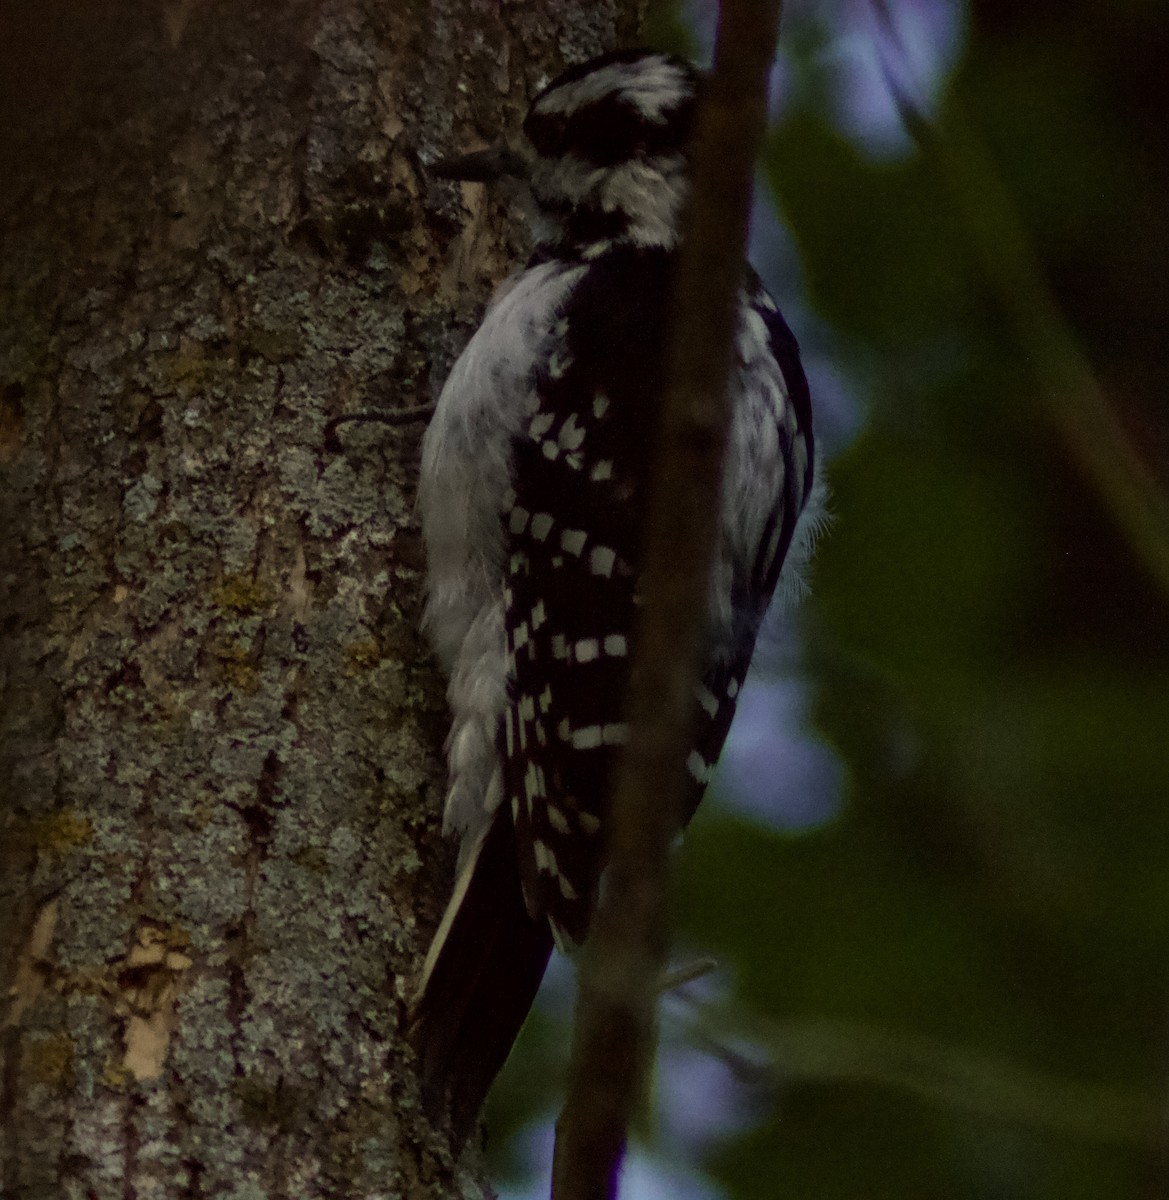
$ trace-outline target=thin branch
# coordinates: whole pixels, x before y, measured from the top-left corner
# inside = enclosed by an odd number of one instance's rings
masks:
[[[555,1200],[606,1200],[613,1196],[630,1120],[640,1103],[653,1054],[655,1006],[668,948],[667,905],[669,848],[681,822],[681,799],[688,787],[686,764],[694,716],[694,689],[700,675],[729,409],[727,386],[743,271],[752,177],[766,122],[766,88],[778,30],[780,0],[722,0],[713,76],[698,113],[693,191],[686,217],[676,286],[666,400],[647,525],[646,562],[641,582],[642,605],[628,700],[630,740],[618,771],[610,820],[607,880],[583,959],[566,1105],[558,1123],[552,1194]]]
[[[336,453],[341,451],[342,447],[337,431],[343,426],[352,424],[373,423],[396,427],[421,423],[429,420],[434,411],[433,403],[396,409],[373,410],[341,415],[331,418],[324,427],[325,445],[330,452]]]
[[[1156,1097],[1135,1088],[1083,1083],[1031,1069],[1006,1058],[908,1031],[889,1030],[846,1021],[806,1020],[769,1021],[719,1005],[709,1011],[698,1010],[685,1024],[687,1039],[724,1061],[756,1087],[766,1075],[776,1087],[800,1081],[869,1083],[909,1094],[933,1106],[1103,1144],[1148,1147],[1153,1141],[1158,1118]],[[745,1038],[774,1065],[767,1067],[742,1055],[732,1043]]]
[[[659,993],[663,995],[675,991],[712,973],[718,969],[718,962],[712,958],[703,958],[667,973],[659,984]]]

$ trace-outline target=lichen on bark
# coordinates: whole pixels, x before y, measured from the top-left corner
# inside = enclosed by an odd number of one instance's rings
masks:
[[[513,126],[541,76],[633,33],[632,3],[418,5],[126,3],[22,8],[0,57],[0,613],[4,806],[0,807],[0,976],[5,991],[0,1088],[0,1192],[6,1197],[371,1197],[481,1194],[481,1165],[456,1168],[415,1104],[410,1058],[400,1039],[403,1004],[441,903],[450,863],[438,837],[445,710],[441,681],[418,630],[422,557],[413,509],[417,432],[353,428],[339,453],[325,446],[324,423],[343,412],[418,404],[430,399],[489,291],[520,248],[508,213],[481,199],[471,224],[458,192],[426,179],[421,162]]]

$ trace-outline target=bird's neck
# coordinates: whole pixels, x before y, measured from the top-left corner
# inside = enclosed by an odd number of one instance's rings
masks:
[[[559,163],[555,171],[535,172],[532,182],[534,209],[532,224],[538,255],[592,259],[617,246],[670,249],[677,245],[680,216],[690,187],[682,156],[665,159],[635,160],[617,167],[597,168]]]

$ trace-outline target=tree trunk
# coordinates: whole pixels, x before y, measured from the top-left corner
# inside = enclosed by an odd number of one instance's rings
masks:
[[[444,690],[418,629],[422,558],[412,507],[420,427],[350,426],[328,447],[323,426],[340,413],[427,403],[492,286],[520,249],[512,218],[480,194],[427,180],[418,159],[482,144],[516,123],[541,75],[633,36],[632,0],[490,3],[88,2],[10,5],[0,53],[0,638],[4,738],[0,819],[0,1193],[6,1198],[458,1196],[482,1193],[481,1170],[458,1172],[416,1106],[412,1061],[401,1040],[405,1003],[448,885],[451,861],[436,832],[443,793]]]

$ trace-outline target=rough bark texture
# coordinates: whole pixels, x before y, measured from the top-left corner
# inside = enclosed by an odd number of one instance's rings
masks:
[[[340,452],[325,446],[325,420],[343,412],[428,402],[493,283],[515,256],[510,223],[480,192],[426,181],[417,158],[481,145],[515,122],[540,75],[633,36],[628,0],[533,3],[90,3],[10,5],[0,65],[0,685],[4,709],[0,825],[0,1195],[14,1197],[371,1197],[480,1194],[476,1163],[458,1173],[417,1110],[411,1062],[399,1038],[405,1000],[449,880],[450,858],[438,839],[445,709],[441,684],[419,632],[421,553],[412,513],[418,431],[352,427]]]

